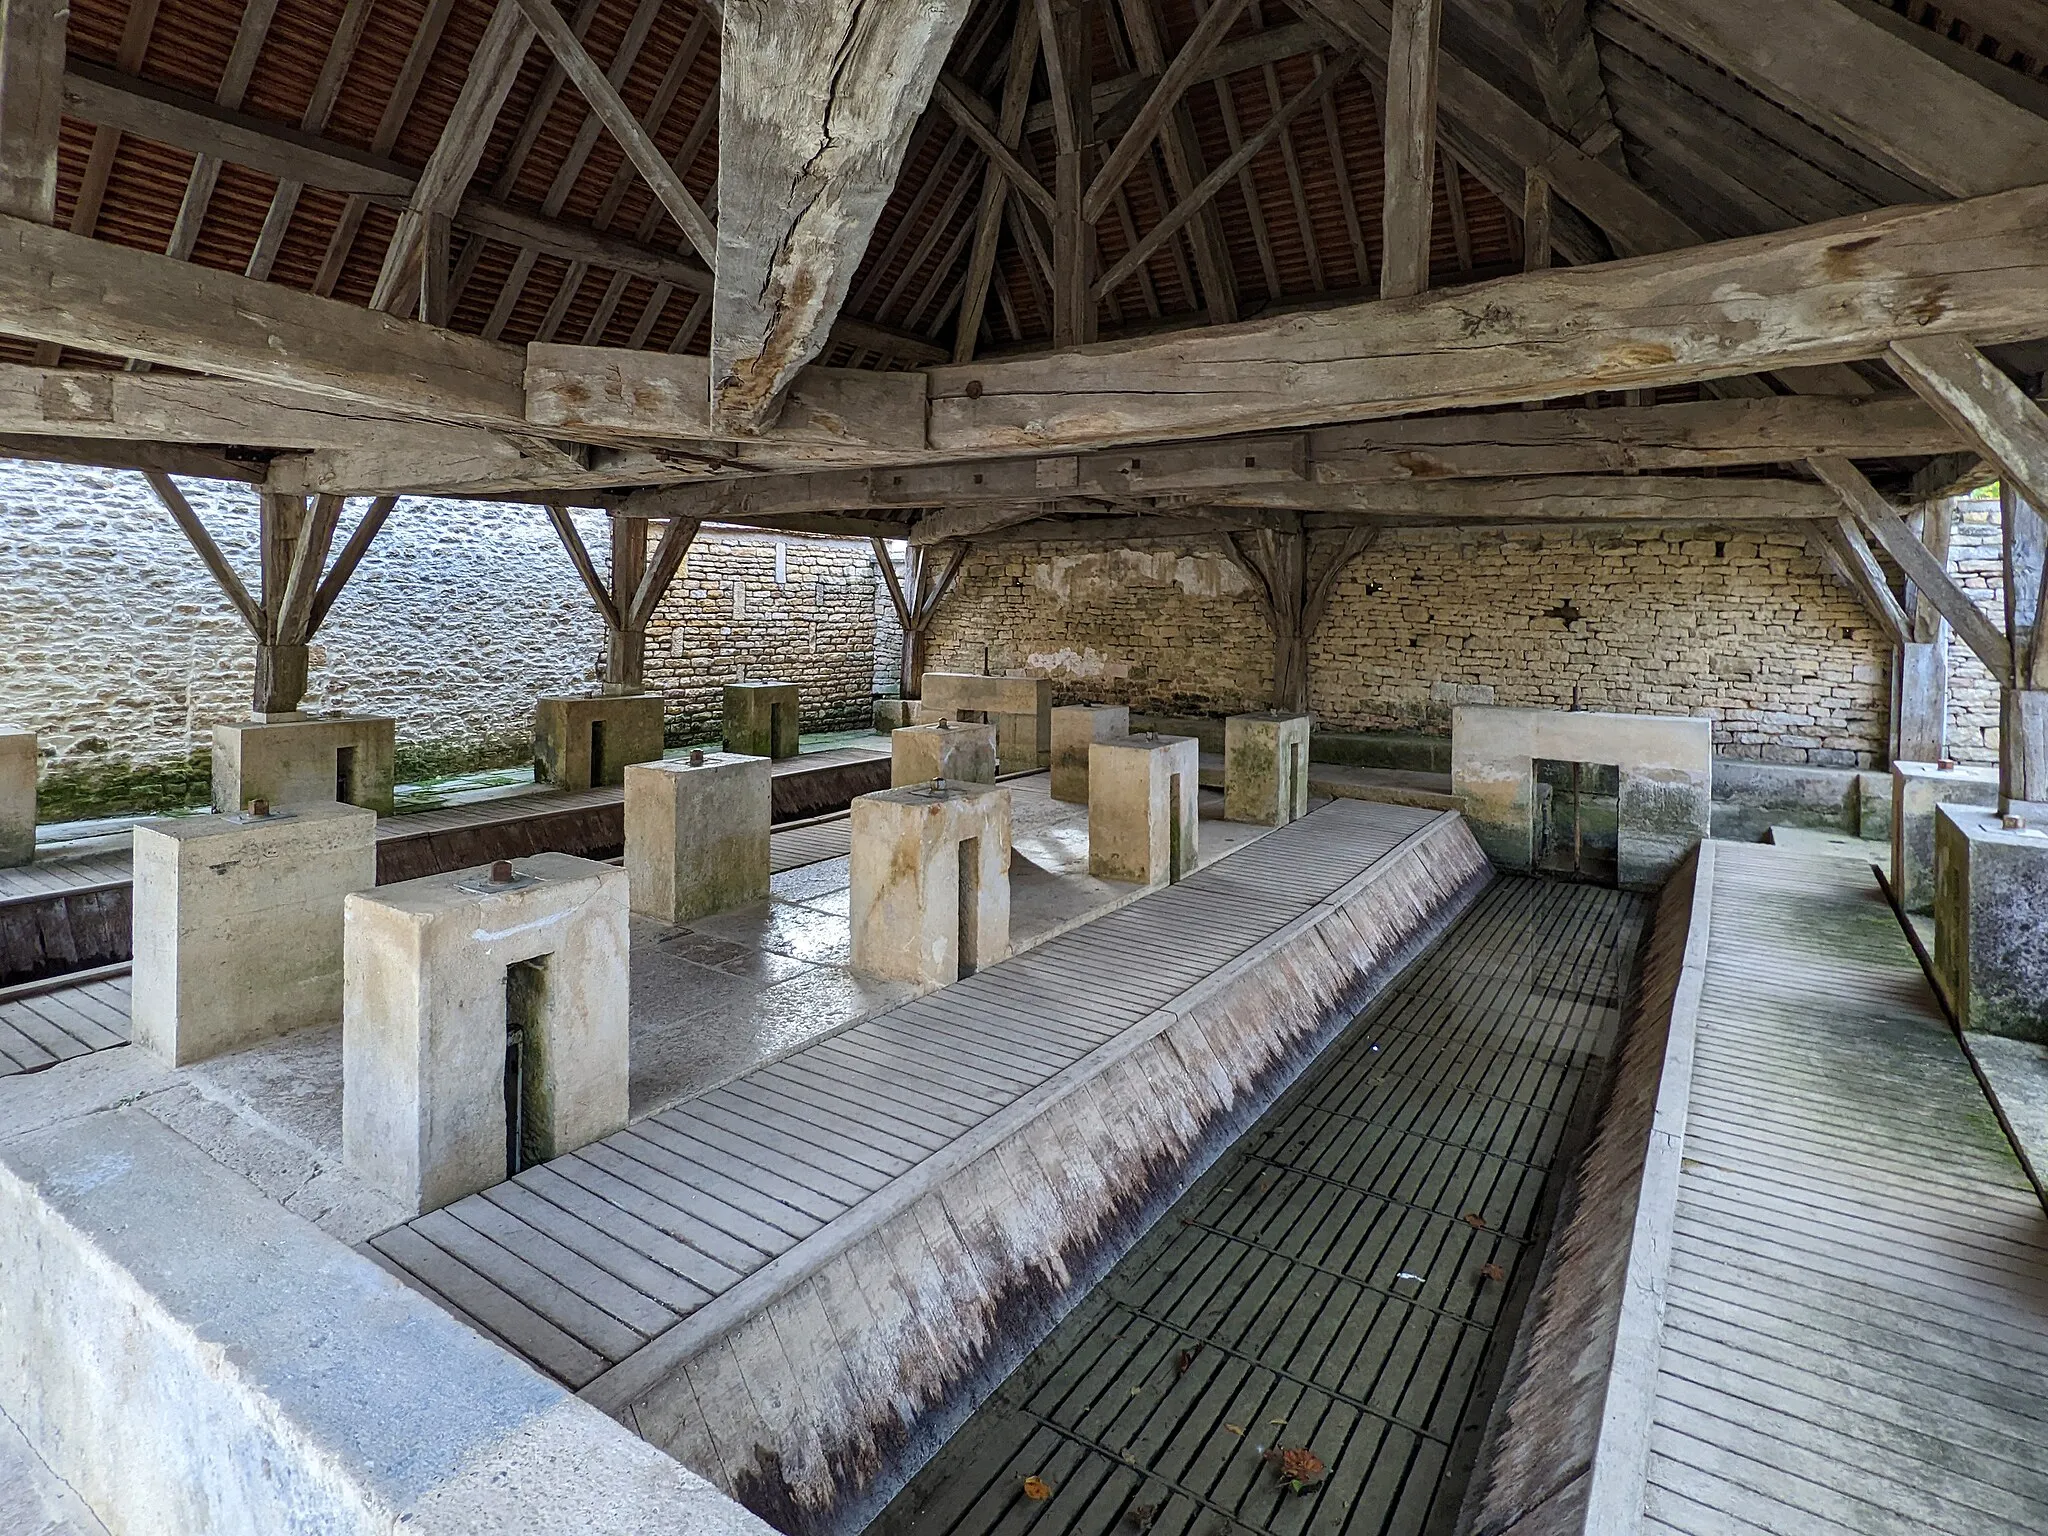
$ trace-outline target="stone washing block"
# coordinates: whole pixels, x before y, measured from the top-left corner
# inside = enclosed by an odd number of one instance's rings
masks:
[[[1050,793],[1053,800],[1084,805],[1089,802],[1089,754],[1092,743],[1131,735],[1130,712],[1127,706],[1079,705],[1054,708],[1050,715]]]
[[[109,1530],[147,1536],[504,1536],[773,1536],[772,1530],[686,1468],[365,1257],[296,1215],[138,1107],[76,1117],[0,1148],[0,1399],[0,1411]],[[83,1525],[46,1526],[11,1498],[0,1498],[0,1527],[13,1536],[84,1536]]]
[[[943,722],[936,724],[905,727],[891,732],[891,787],[902,787],[943,778],[949,782],[993,784],[996,776],[996,727],[984,724]]]
[[[860,796],[852,802],[850,874],[851,966],[858,973],[937,988],[1009,955],[1011,798],[1007,788],[950,785],[941,793],[920,785]]]
[[[1225,820],[1272,826],[1284,825],[1307,814],[1309,753],[1311,717],[1305,714],[1267,713],[1233,715],[1225,721]]]
[[[1498,867],[1520,870],[1532,869],[1535,858],[1535,761],[1539,759],[1616,766],[1619,776],[1617,854],[1619,885],[1636,889],[1655,888],[1709,834],[1713,777],[1710,720],[1703,718],[1460,705],[1453,713],[1452,791],[1478,842]]]
[[[499,886],[488,867],[389,885],[350,897],[347,906],[343,1043],[344,1161],[357,1175],[417,1214],[502,1182],[513,1169],[556,1157],[624,1128],[628,1110],[628,875],[618,867],[551,852],[512,862],[513,881]],[[517,1079],[508,1067],[508,1035],[516,1026],[521,1034]]]
[[[37,739],[35,732],[9,726],[0,726],[0,868],[29,864],[34,856],[36,819]]]
[[[536,701],[534,743],[536,780],[570,792],[623,784],[627,766],[660,760],[663,754],[665,698],[658,693],[591,696],[544,696]]]
[[[191,1064],[312,1024],[330,1023],[342,1013],[344,904],[350,893],[369,889],[376,883],[375,815],[364,807],[306,804],[260,818],[241,813],[181,818],[137,825],[133,833],[133,949],[131,1017],[134,1043],[173,1067]]]
[[[1996,767],[1900,761],[1891,766],[1891,892],[1904,911],[1924,913],[1935,909],[1936,808],[1944,804],[1990,809],[1998,804],[1998,775]]]
[[[2048,1044],[2048,822],[2028,818],[2019,828],[2007,828],[1997,813],[1946,803],[1935,810],[1935,969],[1961,1029]]]
[[[1089,749],[1089,872],[1096,878],[1154,886],[1180,880],[1194,871],[1199,861],[1199,741],[1192,737],[1133,736],[1095,742]]]
[[[247,722],[216,725],[213,731],[212,774],[213,808],[218,812],[245,811],[252,800],[261,799],[276,807],[340,801],[389,816],[393,810],[395,720],[385,716],[331,716],[272,722]]]
[[[773,779],[768,758],[722,753],[704,753],[700,764],[681,757],[627,767],[624,775],[625,860],[632,911],[675,924],[768,898]]]
[[[989,723],[996,726],[999,772],[1006,774],[1046,768],[1050,752],[1051,681],[1047,678],[926,672],[923,677],[916,723],[933,723],[942,718]]]
[[[799,695],[796,683],[766,681],[725,685],[723,692],[723,745],[728,752],[767,757],[777,761],[795,756],[799,753]]]

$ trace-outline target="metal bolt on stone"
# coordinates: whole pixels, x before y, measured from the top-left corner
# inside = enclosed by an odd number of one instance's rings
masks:
[[[690,766],[702,766],[705,762],[705,752],[700,748],[690,750],[688,762]]]
[[[490,879],[493,884],[503,885],[512,883],[516,877],[513,866],[509,861],[499,860],[491,865]]]
[[[256,818],[267,818],[271,813],[271,808],[267,800],[261,797],[252,799],[249,803],[247,815]]]
[[[2027,824],[2024,818],[2018,815],[2008,814],[2002,818],[2003,829],[2010,831],[2024,830]]]
[[[1944,772],[1953,771],[1956,767],[1956,761],[1950,758],[1942,758],[1937,761],[1937,769]]]

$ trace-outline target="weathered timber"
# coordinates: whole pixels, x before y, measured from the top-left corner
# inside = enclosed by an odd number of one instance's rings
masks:
[[[1669,520],[1794,520],[1837,516],[1841,508],[1833,494],[1807,481],[1771,478],[1705,479],[1650,475],[1576,476],[1562,475],[1516,479],[1420,481],[1362,486],[1277,484],[1214,492],[1207,498],[1215,508],[1260,508],[1347,514],[1378,520],[1439,520],[1498,523]]]
[[[2006,637],[1988,620],[1888,501],[1846,460],[1816,457],[1808,465],[1863,524],[1927,600],[1933,604],[2001,685],[2011,677],[2010,654]]]
[[[480,162],[501,109],[515,82],[535,32],[515,0],[500,0],[471,61],[459,95],[432,154],[422,169],[384,258],[370,304],[376,309],[394,312],[413,312],[426,237],[433,221],[455,214]]]
[[[1308,709],[1308,649],[1343,572],[1377,537],[1377,529],[1356,527],[1331,531],[1319,538],[1294,529],[1263,529],[1223,535],[1224,554],[1250,578],[1253,593],[1273,635],[1272,709],[1297,714]]]
[[[2048,123],[1924,54],[1835,0],[1617,0],[1621,7],[1855,146],[1959,197],[2035,184],[2048,161]]]
[[[15,335],[260,383],[298,389],[422,419],[517,426],[524,421],[523,352],[289,288],[84,238],[0,215],[0,329]]]
[[[68,6],[64,0],[0,0],[0,213],[48,224],[55,220],[61,97]]]
[[[263,464],[193,446],[143,441],[112,442],[102,439],[0,433],[0,456],[32,462],[62,463],[91,467],[156,471],[199,478],[262,484],[267,476]]]
[[[1397,298],[1420,293],[1428,287],[1436,143],[1437,71],[1442,0],[1395,0],[1388,56],[1385,119],[1383,238],[1380,297]]]
[[[1966,334],[1987,345],[2048,331],[2048,186],[1942,205],[1881,211],[1810,228],[1594,267],[1525,274],[1438,295],[1297,314],[1204,332],[1107,344],[1081,352],[931,370],[931,446],[936,453],[991,453],[1242,431],[1734,376],[1778,367],[1870,357],[1895,340],[1931,333]]]
[[[711,375],[721,435],[750,435],[766,425],[797,371],[821,350],[901,167],[911,128],[922,111],[969,5],[966,0],[765,0],[725,9],[720,71],[718,281],[712,319]]]
[[[671,438],[707,438],[727,436],[724,420],[714,421],[710,403],[711,360],[697,356],[535,343],[528,348],[528,416],[533,425],[569,432],[597,429]],[[925,447],[924,374],[808,367],[791,382],[772,436],[779,443],[858,447],[913,454]]]
[[[1243,10],[1248,0],[1217,0],[1198,22],[1196,28],[1160,76],[1134,118],[1100,166],[1082,198],[1082,216],[1091,223],[1103,216],[1114,193],[1136,168],[1180,100]]]
[[[994,272],[1003,215],[1014,179],[1006,174],[1000,162],[992,157],[984,176],[971,253],[955,333],[952,361],[968,362],[974,354]],[[1001,103],[994,130],[996,143],[1008,154],[1020,142],[1037,53],[1037,17],[1034,5],[1018,5],[1007,62]],[[945,82],[942,76],[940,89],[943,97]]]
[[[1900,340],[1889,349],[1888,360],[1905,381],[2005,478],[2017,483],[2036,506],[2048,506],[2048,415],[1964,336]]]
[[[1910,643],[1910,623],[1896,595],[1891,591],[1888,580],[1855,519],[1846,515],[1830,520],[1814,520],[1813,531],[1826,547],[1871,617],[1877,620],[1895,646]]]
[[[937,82],[933,98],[988,157],[993,169],[1051,219],[1058,213],[1055,197],[1016,157],[1013,143],[1002,133],[1000,120],[992,120],[985,105],[963,83],[943,73]],[[1015,74],[1009,74],[1005,80],[1020,78]],[[1006,89],[1006,104],[1010,94]]]

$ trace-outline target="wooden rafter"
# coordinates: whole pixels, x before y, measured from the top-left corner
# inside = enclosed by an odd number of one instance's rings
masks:
[[[1008,179],[992,159],[984,178],[952,355],[956,363],[972,359],[983,318],[989,286],[994,273],[1004,208],[1008,197]],[[1037,52],[1037,12],[1030,0],[1018,0],[996,128],[996,138],[1005,151],[1012,151],[1021,138]]]
[[[0,213],[44,223],[55,221],[66,8],[63,0],[0,0]]]
[[[1105,158],[1081,198],[1082,217],[1092,224],[1104,214],[1112,195],[1132,173],[1219,44],[1250,0],[1216,0],[1159,78],[1135,118]]]
[[[1436,158],[1437,61],[1443,0],[1395,0],[1388,57],[1384,162],[1383,251],[1380,290],[1381,298],[1407,297],[1428,287]]]

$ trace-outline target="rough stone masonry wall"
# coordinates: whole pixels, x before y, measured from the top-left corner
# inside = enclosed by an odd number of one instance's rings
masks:
[[[1718,752],[1773,761],[1861,767],[1883,762],[1888,705],[1889,647],[1850,592],[1807,549],[1800,535],[1739,527],[1718,531],[1636,530],[1610,533],[1419,530],[1389,532],[1348,570],[1311,651],[1311,705],[1327,728],[1444,731],[1458,702],[1568,707],[1576,684],[1585,708],[1712,715]],[[1053,676],[1060,701],[1096,698],[1163,712],[1217,713],[1265,706],[1270,684],[1270,634],[1240,572],[1199,543],[1111,553],[1050,544],[1000,546],[974,555],[934,625],[932,666],[979,668],[985,638],[990,670],[1023,669]]]
[[[247,716],[254,648],[242,625],[139,474],[0,461],[0,718],[37,729],[43,754],[42,820],[171,808],[205,801],[212,724]],[[603,626],[539,508],[405,498],[398,506],[311,649],[307,709],[385,713],[398,718],[401,778],[522,761],[530,751],[533,700],[542,693],[587,691],[601,674]],[[674,694],[672,733],[714,735],[717,687],[738,676],[789,676],[804,686],[806,723],[860,722],[868,710],[876,580],[866,541],[788,539],[778,587],[774,542],[709,530],[656,619],[649,674]],[[231,562],[253,585],[257,566],[257,498],[248,486],[185,479],[180,485]],[[610,543],[602,515],[580,513],[577,522],[601,569]],[[732,620],[735,584],[748,586],[746,624]],[[366,503],[355,501],[344,518],[344,536]]]
[[[1998,493],[1994,486],[1988,492],[1958,499],[1954,504],[1948,565],[1951,573],[2002,633],[2004,626],[2004,597],[2002,531]],[[1999,758],[2000,706],[1998,685],[1974,652],[1952,633],[1950,641],[1948,751],[1958,761],[1995,764]]]

